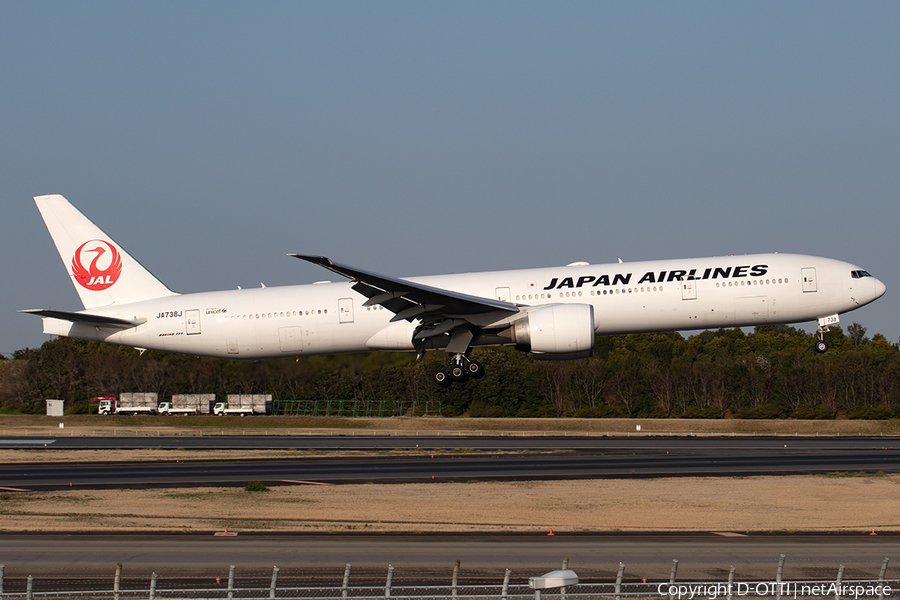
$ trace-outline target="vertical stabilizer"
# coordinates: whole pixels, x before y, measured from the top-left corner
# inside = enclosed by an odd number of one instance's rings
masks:
[[[47,195],[34,197],[39,210],[85,308],[89,309],[134,302],[166,296],[175,295],[92,222],[60,195]]]

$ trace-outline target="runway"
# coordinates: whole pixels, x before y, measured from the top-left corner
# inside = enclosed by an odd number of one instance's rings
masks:
[[[723,581],[733,565],[739,580],[773,580],[779,554],[786,554],[784,579],[834,579],[839,565],[845,565],[844,579],[876,578],[884,557],[900,560],[900,534],[779,534],[722,532],[730,536],[707,533],[508,535],[410,534],[318,534],[242,533],[234,537],[214,537],[210,534],[0,534],[0,559],[12,590],[28,575],[62,578],[38,582],[42,585],[97,588],[100,577],[107,586],[119,561],[125,565],[125,586],[143,587],[152,571],[171,582],[204,582],[227,576],[229,565],[236,565],[239,579],[264,583],[276,564],[285,585],[339,585],[345,563],[352,563],[354,581],[383,582],[388,565],[394,566],[397,585],[425,582],[445,584],[456,558],[462,561],[461,585],[498,581],[508,567],[519,581],[559,567],[564,556],[585,581],[611,581],[620,562],[626,563],[625,581],[668,580],[673,558],[679,560],[679,581]],[[900,472],[900,441],[896,438],[554,438],[290,437],[256,438],[47,438],[49,461],[56,449],[93,448],[127,448],[206,448],[214,450],[258,448],[357,450],[363,454],[350,457],[246,460],[7,464],[0,467],[0,487],[34,490],[172,486],[243,485],[248,481],[332,483],[626,477],[751,474],[817,473],[833,471]],[[381,456],[376,451],[388,449],[417,449],[421,456]],[[0,447],[26,447],[27,438],[2,438]],[[469,456],[467,449],[482,450]]]
[[[254,480],[272,484],[316,482],[327,484],[437,482],[446,481],[750,475],[759,474],[800,474],[838,472],[900,472],[900,444],[896,438],[763,439],[621,438],[578,439],[514,438],[388,438],[303,438],[310,448],[343,450],[416,449],[422,454],[411,456],[302,457],[285,459],[155,461],[151,462],[37,463],[0,465],[0,488],[43,490],[77,487],[81,488],[235,486]],[[298,447],[297,439],[250,438],[215,439],[219,449]],[[147,438],[61,438],[48,445],[48,449],[72,448],[82,443],[117,444],[119,448],[144,447]],[[197,438],[151,438],[157,448],[185,448]],[[470,447],[486,451],[475,454],[436,452]],[[13,447],[20,441],[6,438],[0,446]],[[43,458],[52,462],[52,450]]]

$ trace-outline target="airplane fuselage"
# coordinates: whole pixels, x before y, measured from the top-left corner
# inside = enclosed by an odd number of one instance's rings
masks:
[[[866,304],[883,294],[885,285],[855,265],[834,259],[788,254],[752,255],[589,265],[583,263],[562,267],[418,277],[409,281],[459,293],[513,303],[525,314],[533,307],[561,304],[592,305],[594,334],[598,335],[794,323],[835,316]],[[379,305],[365,306],[366,297],[353,290],[350,282],[339,282],[172,295],[160,298],[91,309],[88,313],[126,319],[147,319],[140,325],[126,329],[44,317],[44,333],[138,347],[213,357],[248,359],[384,350],[413,350],[412,336],[417,323],[404,320],[389,322],[395,314]],[[513,320],[508,314],[483,317],[485,330],[499,332]],[[471,345],[494,345],[514,342],[497,335],[484,335]]]

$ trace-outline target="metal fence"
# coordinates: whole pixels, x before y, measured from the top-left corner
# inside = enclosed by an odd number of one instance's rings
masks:
[[[388,566],[383,583],[373,583],[368,576],[365,584],[351,585],[351,565],[346,565],[343,580],[321,585],[301,586],[279,583],[279,567],[273,567],[270,578],[238,581],[235,576],[236,568],[231,566],[227,577],[216,578],[215,588],[205,582],[192,587],[182,579],[166,580],[155,573],[144,582],[122,579],[122,565],[117,565],[114,577],[103,580],[77,580],[48,578],[4,579],[4,566],[0,564],[0,599],[29,600],[51,598],[113,600],[283,599],[288,600],[324,599],[361,600],[494,599],[505,600],[524,599],[547,600],[594,599],[610,600],[635,599],[678,600],[737,600],[755,598],[778,600],[808,599],[845,600],[883,600],[900,595],[900,579],[885,578],[889,559],[884,558],[878,579],[843,579],[844,567],[840,565],[834,579],[806,580],[782,580],[785,556],[781,554],[774,579],[746,581],[735,578],[735,568],[731,567],[726,580],[677,581],[678,560],[674,561],[669,580],[624,582],[624,564],[620,562],[615,581],[581,581],[576,585],[548,590],[536,590],[520,580],[512,582],[510,569],[494,584],[469,585],[459,582],[459,560],[455,565],[450,582],[444,585],[395,585],[393,581],[394,566]],[[66,581],[72,582],[67,590],[58,587]],[[85,589],[75,589],[75,580]],[[102,581],[110,585],[98,585]],[[565,558],[563,568],[568,566]]]
[[[280,415],[325,416],[362,417],[387,417],[402,416],[408,408],[405,403],[395,400],[381,400],[332,399],[290,400],[280,399],[273,402],[273,414]],[[419,414],[429,415],[441,414],[438,402],[434,408],[429,401],[425,406],[424,413],[419,410]],[[427,411],[430,406],[432,408],[431,412]]]

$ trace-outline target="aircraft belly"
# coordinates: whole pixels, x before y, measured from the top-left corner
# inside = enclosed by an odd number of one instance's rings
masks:
[[[374,350],[379,350],[410,351],[414,349],[412,342],[412,335],[415,328],[414,324],[402,321],[387,326],[377,331],[365,342],[365,346],[369,349]]]

